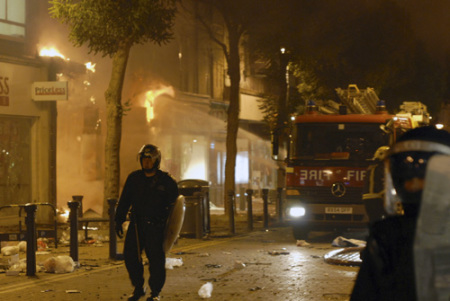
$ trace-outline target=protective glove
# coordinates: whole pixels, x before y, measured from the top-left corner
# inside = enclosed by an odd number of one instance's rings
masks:
[[[115,231],[118,237],[121,238],[123,237],[123,232],[122,223],[116,223],[115,227]]]

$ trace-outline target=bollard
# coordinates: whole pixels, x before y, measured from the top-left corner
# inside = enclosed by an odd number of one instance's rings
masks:
[[[246,202],[245,193],[246,189],[242,187],[240,188],[239,197],[239,210],[241,211],[245,211],[246,207]]]
[[[281,224],[283,221],[283,209],[282,195],[283,189],[282,187],[278,187],[277,190],[277,210],[278,220]]]
[[[234,211],[234,192],[233,190],[229,190],[227,194],[228,194],[228,198],[229,222],[229,226],[230,234],[233,235],[235,234],[235,230]]]
[[[78,208],[80,203],[77,201],[69,201],[68,204],[70,211],[69,215],[70,223],[70,255],[75,263],[78,264],[78,212]]]
[[[195,206],[195,237],[200,240],[203,236],[204,223],[203,220],[203,210],[204,212],[203,203],[203,193],[201,192],[194,192],[193,195],[196,199]]]
[[[26,232],[27,250],[27,254],[26,258],[27,262],[26,273],[27,276],[35,276],[36,272],[36,231],[35,218],[35,214],[37,210],[37,205],[33,204],[26,204],[25,207],[26,215],[26,219],[25,219],[27,231]]]
[[[263,215],[264,227],[267,231],[268,227],[269,218],[268,209],[268,196],[269,190],[267,189],[262,189],[263,205]]]
[[[83,195],[73,195],[72,197],[72,201],[76,201],[79,202],[78,217],[80,217],[80,219],[83,215],[83,204],[82,206]]]
[[[109,207],[108,213],[109,215],[109,226],[110,224],[109,231],[110,240],[109,251],[109,258],[115,260],[113,259],[117,259],[117,238],[115,230],[115,208],[117,203],[117,199],[112,198],[107,200]]]
[[[251,231],[253,230],[253,222],[252,203],[252,197],[253,191],[252,189],[248,189],[246,190],[247,200],[247,218],[248,230]]]

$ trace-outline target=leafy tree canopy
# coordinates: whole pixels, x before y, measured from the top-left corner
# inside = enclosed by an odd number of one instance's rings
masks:
[[[75,46],[80,46],[86,44],[91,52],[95,54],[100,53],[104,56],[112,56],[124,44],[130,46],[134,44],[142,44],[146,42],[154,42],[160,44],[169,40],[172,36],[172,31],[174,16],[176,12],[175,0],[52,0],[50,11],[51,16],[70,26],[71,30],[69,38]]]

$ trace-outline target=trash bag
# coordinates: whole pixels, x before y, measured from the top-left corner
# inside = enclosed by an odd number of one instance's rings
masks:
[[[213,287],[212,283],[210,282],[208,282],[201,286],[201,287],[198,292],[199,296],[202,298],[210,298],[212,293]]]
[[[14,255],[19,253],[19,246],[6,246],[1,249],[2,256],[9,256]]]
[[[25,259],[21,260],[20,260],[10,265],[8,271],[25,272],[27,267],[27,264]]]
[[[27,248],[27,242],[25,241],[20,241],[18,245],[20,253],[21,252],[26,252]]]
[[[75,265],[74,261],[73,260],[70,256],[64,255],[60,255],[62,256],[53,257],[49,258],[44,261],[44,267],[47,273],[70,273],[74,271]]]

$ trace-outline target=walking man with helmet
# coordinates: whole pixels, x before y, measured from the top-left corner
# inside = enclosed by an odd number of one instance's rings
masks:
[[[133,293],[127,300],[138,300],[145,295],[144,282],[144,270],[141,256],[143,249],[148,259],[150,276],[148,282],[151,294],[147,300],[154,301],[160,300],[159,295],[165,283],[166,278],[165,261],[165,253],[163,249],[164,231],[171,207],[173,206],[179,194],[176,181],[166,172],[160,170],[161,152],[155,145],[147,144],[140,149],[138,156],[142,169],[131,172],[127,178],[120,197],[115,216],[116,232],[119,237],[123,236],[123,225],[130,211],[130,223],[126,234],[124,246],[124,260],[131,282],[134,287]]]
[[[446,156],[450,155],[450,133],[444,130],[439,130],[432,126],[425,126],[410,130],[399,138],[389,151],[385,161],[386,172],[385,173],[386,193],[385,208],[388,215],[385,219],[379,220],[371,225],[366,247],[362,253],[362,263],[352,292],[351,301],[390,300],[406,300],[411,301],[418,300],[418,290],[416,284],[416,273],[414,255],[414,249],[417,223],[421,210],[423,191],[429,180],[425,177],[430,160],[442,155]],[[432,298],[427,300],[436,300]]]

